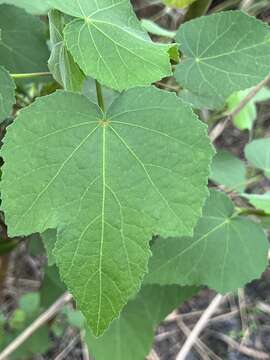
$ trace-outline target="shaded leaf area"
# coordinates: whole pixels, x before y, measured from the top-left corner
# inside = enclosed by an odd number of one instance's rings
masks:
[[[252,280],[259,277],[267,265],[268,241],[261,226],[251,220],[237,216],[232,202],[226,195],[211,189],[210,196],[205,205],[202,216],[195,229],[193,238],[186,237],[165,239],[160,238],[152,245],[153,256],[150,260],[149,272],[146,278],[146,283],[188,285],[205,284],[221,293],[229,292],[241,287]]]
[[[180,49],[183,54],[183,60],[176,68],[175,76],[178,82],[195,96],[202,97],[204,104],[206,105],[209,97],[209,107],[214,107],[220,103],[224,103],[228,96],[236,91],[245,89],[255,85],[265,78],[269,74],[270,60],[270,33],[268,25],[240,11],[228,11],[199,18],[188,22],[182,25],[177,33],[176,40],[180,45]]]
[[[142,27],[133,10],[129,1],[124,0],[99,0],[95,1],[81,0],[76,1],[70,0],[64,2],[59,0],[48,0],[51,6],[63,12],[76,18],[65,27],[64,32],[65,41],[68,49],[85,74],[94,78],[104,85],[120,91],[138,85],[148,85],[162,78],[172,74],[171,69],[169,51],[175,45],[170,45],[153,43],[147,33]]]
[[[50,228],[58,228],[56,247],[54,253],[61,275],[96,335],[100,335],[118,314],[129,298],[137,292],[146,270],[150,252],[148,243],[154,234],[169,236],[191,235],[193,228],[201,214],[201,208],[207,193],[208,170],[213,151],[206,133],[206,128],[197,118],[188,106],[183,104],[175,95],[151,87],[145,88],[140,87],[129,90],[116,98],[106,113],[82,95],[60,91],[52,95],[38,99],[34,104],[20,112],[16,122],[8,128],[2,155],[5,161],[2,186],[2,204],[10,235],[21,234],[41,233]]]
[[[15,100],[15,86],[14,82],[7,71],[2,67],[0,65],[0,122],[2,122],[6,118],[11,115],[12,109],[13,104],[14,106]]]
[[[75,62],[69,51],[68,51],[64,42],[64,38],[63,31],[65,25],[70,19],[56,10],[51,10],[49,13],[50,35],[50,39],[52,44],[52,49],[50,58],[48,64],[49,68],[55,79],[58,83],[62,85],[65,90],[76,91],[80,92],[82,89],[85,76],[79,67]]]
[[[43,23],[38,18],[27,13],[22,9],[8,5],[0,5],[0,31],[1,35],[0,40],[0,64],[12,73],[30,73],[47,71],[47,63],[49,56],[48,48],[46,44],[45,31]]]
[[[270,178],[270,138],[264,138],[262,139],[253,140],[253,141],[246,145],[245,150],[245,156],[249,163],[253,166],[263,171],[265,175],[269,178]]]
[[[239,191],[241,192],[245,190],[246,178],[246,170],[244,162],[242,161],[231,153],[225,150],[219,150],[213,159],[212,166],[212,170],[210,175],[210,179],[217,184],[224,185],[227,189]]]
[[[102,337],[98,339],[92,336],[90,331],[88,331],[86,340],[90,351],[96,360],[100,360],[107,358],[122,360],[131,360],[144,359],[148,354],[151,348],[153,341],[155,328],[167,315],[191,297],[196,294],[199,288],[191,287],[167,286],[149,285],[143,287],[138,295],[126,305],[121,314],[119,319],[114,320],[110,327]]]
[[[270,214],[270,192],[267,192],[263,194],[242,194],[242,196],[246,198],[250,203],[251,204],[256,208],[264,211],[265,213]]]
[[[0,0],[0,4],[5,4],[14,5],[21,8],[25,9],[28,12],[32,14],[39,15],[47,14],[49,7],[47,0]]]

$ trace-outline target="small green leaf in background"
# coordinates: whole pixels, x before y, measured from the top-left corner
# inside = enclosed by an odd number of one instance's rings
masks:
[[[10,116],[12,111],[12,107],[15,103],[15,84],[9,74],[4,68],[0,66],[0,123],[4,120],[9,116]]]
[[[162,2],[166,5],[170,7],[179,8],[184,8],[188,6],[198,0],[162,0]]]
[[[44,24],[36,17],[27,13],[22,9],[9,5],[0,5],[0,65],[4,66],[10,73],[30,73],[48,71],[47,63],[49,56],[49,52],[46,43]]]
[[[255,140],[246,145],[245,150],[245,156],[249,163],[256,168],[262,170],[267,177],[270,178],[270,138],[265,138],[261,139]]]
[[[69,307],[65,307],[62,312],[65,316],[66,315],[69,325],[75,327],[82,330],[85,324],[85,319],[81,312],[79,310],[75,310]]]
[[[212,166],[212,170],[210,175],[210,179],[214,182],[220,185],[224,185],[227,189],[236,191],[243,192],[245,188],[246,178],[246,170],[244,162],[242,161],[231,153],[225,150],[219,150],[213,159]]]
[[[117,97],[106,113],[82,95],[60,91],[37,100],[29,107],[21,111],[16,120],[8,129],[2,152],[5,163],[2,181],[2,204],[10,234],[28,234],[36,232],[42,233],[49,228],[59,228],[54,253],[62,278],[74,296],[81,310],[96,335],[100,335],[118,314],[129,298],[137,292],[147,268],[150,252],[149,243],[154,233],[166,236],[191,235],[194,227],[201,214],[201,208],[207,193],[206,187],[213,150],[206,132],[206,126],[199,121],[190,108],[174,94],[151,87],[139,87],[128,90]]]
[[[49,68],[55,79],[58,83],[62,85],[65,90],[76,91],[80,92],[82,88],[85,77],[78,65],[75,62],[73,58],[67,49],[64,40],[63,29],[65,25],[65,16],[56,10],[52,10],[49,12],[50,38],[52,46],[51,55],[48,64]]]
[[[22,330],[25,324],[26,320],[26,313],[21,309],[16,309],[13,313],[9,320],[9,324],[11,328],[11,329],[18,330]]]
[[[240,11],[228,11],[203,17],[184,23],[177,32],[176,40],[180,45],[180,49],[183,54],[183,59],[176,68],[175,76],[180,85],[199,96],[206,98],[218,98],[222,104],[233,92],[246,89],[255,85],[265,78],[269,74],[270,62],[270,33],[269,26],[253,17],[251,17]]]
[[[18,7],[20,7],[24,9],[28,12],[35,15],[43,15],[47,13],[49,8],[49,6],[47,2],[47,0],[0,0],[0,4],[5,4],[14,5]]]
[[[152,248],[153,255],[149,263],[149,272],[146,278],[146,283],[163,284],[196,285],[205,284],[221,293],[229,292],[241,287],[252,280],[259,277],[267,266],[268,240],[261,226],[250,220],[236,215],[233,203],[225,194],[211,189],[210,196],[205,205],[202,216],[195,229],[193,238],[185,237],[181,238],[157,239]]]
[[[112,0],[99,0],[93,1],[83,0],[76,2],[72,0],[48,0],[51,6],[63,12],[76,18],[65,27],[64,32],[65,41],[68,49],[73,56],[76,62],[86,75],[90,76],[98,80],[102,84],[119,91],[139,85],[148,85],[163,78],[172,74],[169,53],[170,48],[176,46],[173,44],[159,44],[152,42],[147,32],[143,30],[140,22],[137,18],[129,1],[115,0],[112,5]]]
[[[265,213],[270,214],[270,192],[266,192],[265,194],[242,194],[242,196],[249,200],[250,204],[251,204],[256,208],[264,211]]]
[[[91,335],[90,331],[87,332],[86,340],[89,347],[89,350],[96,360],[102,360],[106,359],[117,360],[142,360],[147,356],[151,348],[154,338],[154,332],[157,325],[172,311],[198,292],[198,288],[190,287],[168,286],[161,287],[156,285],[144,286],[134,300],[131,300],[125,307],[119,319],[114,320],[110,327],[103,336],[97,339]]]
[[[34,314],[39,310],[40,302],[40,296],[38,292],[33,292],[35,293],[29,293],[22,295],[20,299],[19,300],[19,308],[28,316],[30,316]]]
[[[257,117],[256,103],[270,99],[270,90],[266,88],[262,88],[260,92],[252,99],[248,103],[233,119],[234,125],[241,130],[252,130],[253,124]],[[232,113],[234,110],[249,93],[252,89],[247,89],[233,94],[228,98],[227,103],[227,110]]]
[[[146,19],[142,19],[141,22],[141,24],[144,30],[150,33],[155,35],[169,38],[173,39],[176,35],[176,32],[165,29],[151,20]]]

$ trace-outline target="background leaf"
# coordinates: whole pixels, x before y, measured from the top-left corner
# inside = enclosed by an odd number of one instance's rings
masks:
[[[250,281],[260,276],[267,266],[267,255],[269,246],[267,238],[261,226],[250,220],[235,215],[233,202],[225,194],[212,190],[210,196],[205,205],[202,217],[199,221],[195,229],[193,238],[186,237],[165,239],[159,238],[152,247],[153,255],[149,264],[149,271],[145,282],[163,284],[196,285],[207,285],[221,293],[229,292],[241,287]]]
[[[126,306],[121,314],[119,319],[114,320],[110,327],[102,337],[97,339],[91,335],[91,331],[88,331],[86,339],[90,351],[94,356],[96,360],[102,360],[109,357],[112,360],[133,360],[144,359],[150,351],[154,336],[154,331],[156,327],[165,317],[168,314],[197,292],[199,288],[190,287],[168,286],[149,285],[143,287],[135,299],[130,301]]]
[[[15,84],[9,74],[4,68],[0,66],[0,122],[4,120],[9,116],[11,115],[12,107],[14,105],[15,101]]]
[[[39,15],[45,14],[48,12],[49,6],[47,0],[0,0],[0,4],[4,4],[15,5],[15,6],[20,7],[24,9],[28,12],[32,14]]]
[[[255,208],[263,210],[265,213],[270,214],[270,192],[266,192],[265,194],[242,194],[242,196],[249,200],[249,201]]]
[[[265,139],[261,139],[255,140],[246,145],[245,150],[245,156],[251,165],[259,169],[263,170],[265,175],[270,178],[270,138],[263,138]]]
[[[8,5],[1,5],[0,8],[0,65],[2,65],[12,73],[30,73],[48,71],[47,64],[49,53],[46,43],[45,33],[43,23],[37,18],[27,13],[22,9]]]
[[[64,40],[63,29],[67,20],[64,15],[60,12],[56,10],[52,10],[49,12],[50,38],[52,46],[51,55],[48,64],[49,68],[55,79],[58,83],[62,85],[65,90],[76,91],[80,92],[82,89],[85,76],[79,67],[75,62],[73,58],[67,49],[65,45]]]
[[[242,192],[245,188],[246,178],[246,170],[244,162],[242,161],[231,153],[225,150],[219,150],[213,159],[212,166],[212,171],[210,175],[210,179],[214,182],[218,184],[223,185],[228,189]]]
[[[187,7],[188,6],[198,0],[162,0],[164,4],[170,7],[181,8]]]
[[[270,34],[269,27],[264,23],[251,17],[240,11],[229,11],[202,17],[188,22],[181,26],[176,37],[176,41],[180,44],[180,48],[183,53],[183,60],[176,68],[175,76],[180,85],[199,96],[219,98],[221,102],[226,100],[229,95],[236,91],[245,89],[255,85],[265,78],[269,74],[270,60]]]

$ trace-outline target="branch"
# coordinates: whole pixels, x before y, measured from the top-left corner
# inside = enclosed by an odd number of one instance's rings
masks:
[[[42,326],[50,320],[54,316],[58,313],[61,308],[72,300],[72,295],[68,293],[65,293],[47,310],[42,314],[28,327],[16,338],[5,348],[3,352],[0,353],[0,360],[6,360],[8,356],[9,356],[31,336]]]
[[[186,340],[184,344],[176,358],[176,360],[185,360],[187,356],[194,344],[197,340],[200,334],[207,324],[210,318],[215,312],[221,303],[224,299],[223,295],[218,294],[212,301],[199,320],[195,326],[192,330],[189,336]]]

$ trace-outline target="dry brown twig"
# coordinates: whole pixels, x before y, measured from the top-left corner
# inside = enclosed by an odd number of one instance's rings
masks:
[[[225,298],[225,297],[219,294],[215,296],[215,297],[205,311],[191,332],[176,358],[176,360],[185,360],[187,356],[203,329],[207,326],[208,322],[211,317],[216,311],[219,306]]]
[[[21,345],[42,326],[48,322],[52,318],[68,303],[72,300],[72,295],[68,293],[64,293],[56,302],[43,313],[31,324],[16,338],[0,353],[0,360],[7,360],[8,356],[9,356]]]

